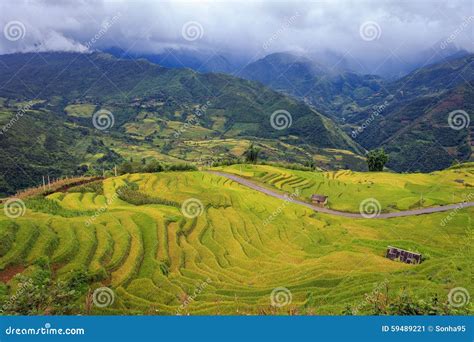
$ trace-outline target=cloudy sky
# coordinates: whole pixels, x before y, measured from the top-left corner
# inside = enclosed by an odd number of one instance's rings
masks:
[[[442,47],[451,44],[473,52],[474,30],[474,1],[430,1],[426,0],[394,1],[253,1],[131,1],[62,0],[2,0],[0,6],[0,23],[3,33],[0,37],[0,53],[9,53],[21,51],[86,51],[116,46],[135,52],[157,53],[166,48],[202,49],[251,59],[278,51],[293,51],[311,55],[329,51],[367,61],[384,59],[391,56],[397,58],[409,58],[433,46]]]

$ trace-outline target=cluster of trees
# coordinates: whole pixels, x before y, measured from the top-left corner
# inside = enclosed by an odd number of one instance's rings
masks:
[[[153,173],[167,171],[195,171],[198,169],[195,165],[184,163],[162,163],[154,159],[148,162],[144,159],[142,159],[141,162],[128,161],[121,164],[117,166],[117,173],[121,175],[128,173]]]
[[[388,156],[383,149],[378,149],[367,152],[366,159],[369,171],[383,171],[385,165],[388,161]],[[257,164],[259,160],[259,156],[261,149],[257,147],[252,143],[248,149],[244,152],[245,162],[255,164]],[[312,160],[305,163],[303,167],[307,169],[312,170],[316,169],[316,164]]]
[[[117,169],[119,174],[134,173],[152,173],[166,171],[194,171],[198,169],[195,165],[185,163],[169,164],[162,163],[154,159],[147,162],[144,158],[140,162],[128,161],[119,165]],[[316,168],[315,162],[311,160],[302,165],[285,163],[272,163],[260,161],[261,148],[256,146],[252,143],[246,151],[242,155],[244,159],[236,158],[231,158],[212,162],[208,164],[213,167],[218,166],[224,166],[236,164],[244,162],[254,164],[266,164],[308,171],[317,169]],[[369,171],[383,171],[385,165],[388,161],[388,156],[383,149],[376,149],[367,153],[366,160]]]
[[[118,174],[135,173],[152,173],[166,171],[194,171],[198,169],[194,164],[180,163],[163,163],[154,159],[150,161],[143,159],[139,163],[132,160],[120,164],[117,168]],[[262,161],[260,160],[261,152],[261,148],[252,143],[242,155],[243,159],[239,158],[231,158],[210,162],[208,166],[225,166],[242,163],[242,162],[254,164],[266,164],[284,167],[294,169],[304,170],[308,171],[317,169],[315,163],[313,160],[308,161],[302,165],[287,163],[273,163]],[[369,171],[378,172],[382,171],[389,158],[383,149],[378,149],[367,152],[366,160]]]
[[[126,186],[122,186],[117,189],[117,193],[119,198],[124,201],[135,205],[158,204],[180,207],[180,204],[176,202],[149,195],[140,191],[138,185],[135,183],[130,182],[126,182]]]
[[[367,163],[369,171],[383,171],[383,169],[385,165],[388,161],[388,156],[383,149],[377,149],[371,151],[367,153],[366,158]]]
[[[256,164],[258,160],[259,154],[261,150],[259,147],[255,147],[253,143],[252,143],[248,149],[244,152],[245,161],[249,163]]]

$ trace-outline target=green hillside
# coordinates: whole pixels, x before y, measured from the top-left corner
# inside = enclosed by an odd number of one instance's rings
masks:
[[[0,56],[0,142],[2,163],[0,167],[0,194],[8,194],[22,187],[40,184],[42,174],[56,177],[89,171],[99,173],[131,158],[135,161],[153,158],[167,162],[214,160],[239,158],[252,141],[262,147],[262,159],[302,164],[311,161],[324,168],[350,167],[361,170],[364,166],[360,159],[361,149],[334,122],[304,104],[256,83],[221,74],[202,74],[186,69],[167,69],[143,60],[121,60],[106,54],[43,53],[39,54],[16,54]],[[291,114],[291,126],[280,131],[272,127],[271,114],[278,110],[284,110]],[[102,131],[94,127],[94,114],[101,110],[112,113],[114,123]],[[24,175],[18,180],[19,171]]]
[[[322,111],[338,122],[350,121],[352,117],[369,108],[374,104],[374,100],[382,95],[386,95],[384,80],[380,77],[375,75],[363,75],[348,71],[340,70],[337,64],[330,68],[325,67],[310,59],[288,53],[274,53],[249,64],[238,75],[246,79],[258,81],[276,90],[304,100],[307,103]]]
[[[301,99],[336,120],[354,140],[368,150],[383,147],[390,156],[387,166],[398,172],[428,172],[446,168],[456,161],[466,162],[472,159],[473,134],[472,125],[458,130],[452,129],[448,122],[449,113],[460,109],[466,112],[472,124],[474,108],[473,100],[474,56],[470,54],[424,66],[395,81],[388,81],[373,75],[361,75],[349,72],[339,72],[316,68],[314,62],[289,54],[273,54],[251,64],[242,72],[242,77],[259,81],[277,90]]]
[[[353,126],[358,133],[355,140],[361,143],[365,148],[370,149],[377,147],[383,147],[390,155],[389,167],[396,171],[423,172],[446,168],[456,161],[467,161],[472,160],[473,133],[472,127],[474,108],[474,93],[473,89],[474,71],[473,65],[474,57],[472,54],[464,57],[420,68],[399,80],[386,85],[389,96],[379,96],[374,103],[375,107],[362,112],[352,120]],[[450,120],[450,113],[464,111],[457,115],[456,121]],[[360,127],[365,127],[359,132]]]
[[[371,304],[364,299],[377,288],[386,286],[392,299],[403,292],[427,301],[436,294],[442,304],[446,302],[448,293],[453,287],[464,287],[472,293],[472,251],[472,208],[458,210],[447,220],[448,213],[443,213],[383,220],[349,219],[317,213],[307,208],[264,195],[221,177],[202,172],[166,172],[154,174],[130,174],[101,181],[93,186],[75,188],[49,195],[46,199],[26,199],[26,212],[21,216],[13,219],[0,210],[0,301],[6,301],[18,288],[19,279],[13,275],[20,271],[26,276],[40,277],[44,272],[45,256],[50,260],[53,278],[67,280],[76,269],[88,273],[86,287],[71,310],[76,313],[90,310],[94,314],[340,314],[350,307],[357,314],[372,313]],[[370,186],[373,174],[315,173],[256,167],[243,168],[247,176],[263,179],[265,173],[292,175],[287,179],[288,188],[280,181],[272,182],[276,186],[289,191],[291,183],[310,190],[309,180],[321,181],[336,194],[342,189],[378,198],[384,203],[385,194],[406,196],[419,190],[432,190],[429,200],[450,202],[450,198],[445,196],[448,189],[460,196],[465,192],[459,182],[452,183],[452,178],[463,180],[466,188],[472,181],[472,168],[445,171],[446,181],[439,185],[439,175],[389,175]],[[384,253],[388,244],[422,253],[425,260],[419,265],[410,265],[386,259]],[[105,285],[114,291],[114,303],[106,307],[87,306],[87,287],[94,289]],[[331,195],[331,207],[352,208],[359,198]],[[271,306],[271,292],[284,289],[285,306]],[[464,309],[472,313],[471,304]]]
[[[447,167],[457,161],[470,161],[473,157],[472,153],[474,132],[472,126],[466,124],[473,120],[474,98],[474,92],[471,84],[459,86],[459,87],[438,97],[419,98],[415,100],[389,108],[386,115],[373,122],[360,136],[359,140],[369,149],[375,146],[382,146],[391,157],[388,166],[397,171],[403,170],[410,172],[419,171],[424,172]],[[451,112],[459,118],[459,124],[464,123],[464,127],[460,125],[456,130],[448,118]]]

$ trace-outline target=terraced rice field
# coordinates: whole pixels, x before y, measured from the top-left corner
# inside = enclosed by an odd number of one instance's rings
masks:
[[[367,219],[353,220],[316,213],[307,208],[261,194],[222,177],[202,172],[177,172],[171,173],[125,175],[103,181],[103,193],[55,193],[47,196],[66,210],[81,211],[84,215],[64,217],[27,209],[25,215],[11,219],[0,212],[0,237],[14,230],[14,242],[0,244],[0,271],[21,265],[28,266],[42,256],[48,256],[55,267],[57,277],[64,277],[72,269],[84,269],[102,279],[95,285],[111,287],[115,294],[113,306],[92,309],[95,314],[286,314],[293,312],[304,314],[341,314],[347,304],[363,306],[365,296],[381,283],[388,283],[393,295],[403,288],[422,298],[436,293],[444,299],[451,288],[461,286],[474,293],[472,278],[473,207],[460,210],[444,225],[440,225],[446,213],[379,221]],[[296,171],[258,168],[244,169],[247,174],[287,190],[299,185],[307,193],[313,191],[317,179],[325,180],[328,189],[370,189],[378,189],[384,185],[398,190],[397,184],[408,183],[403,176],[395,176],[379,185],[363,183],[361,175],[355,173],[353,182],[347,173],[326,174],[310,177]],[[426,259],[421,265],[409,265],[384,258],[387,244],[421,252]],[[168,205],[158,204],[134,205],[118,198],[117,191],[125,184],[135,184],[141,194],[167,201]],[[271,306],[271,292],[277,288],[287,288],[291,294],[291,303],[282,307]],[[357,197],[342,196],[330,203],[353,209]],[[179,207],[189,199],[203,205],[196,211]],[[434,176],[427,175],[420,186],[427,187],[431,179],[436,184]],[[456,177],[471,181],[471,174],[464,172]]]
[[[329,197],[327,207],[337,210],[351,212],[359,212],[360,203],[366,199],[373,198],[379,202],[382,212],[390,212],[470,201],[474,201],[474,167],[446,170],[425,174],[398,174],[385,172],[373,173],[345,170],[329,172],[314,172],[291,170],[265,165],[235,165],[215,169],[249,178],[271,188],[291,193],[298,189],[302,200],[309,201],[312,194],[321,194]]]

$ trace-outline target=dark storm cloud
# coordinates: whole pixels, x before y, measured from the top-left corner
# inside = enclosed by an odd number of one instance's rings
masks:
[[[379,60],[391,56],[395,58],[408,58],[421,51],[446,41],[473,52],[474,11],[472,1],[301,1],[92,1],[54,1],[38,0],[8,1],[0,3],[0,26],[4,34],[0,37],[0,53],[23,51],[85,51],[116,46],[135,52],[159,52],[166,48],[180,48],[203,49],[253,58],[277,51],[295,51],[308,54],[317,54],[328,50],[363,60]]]

